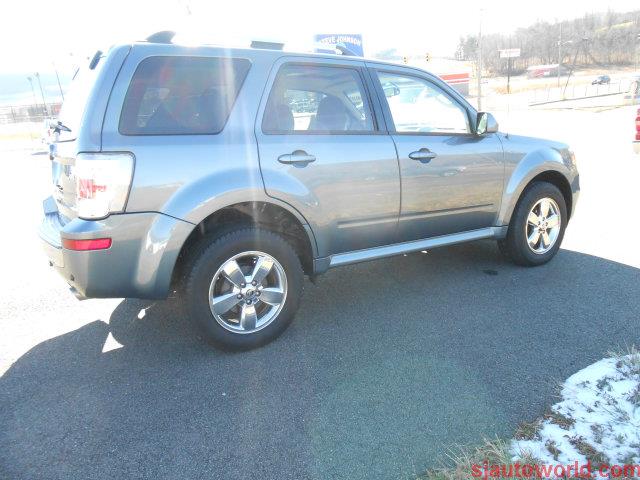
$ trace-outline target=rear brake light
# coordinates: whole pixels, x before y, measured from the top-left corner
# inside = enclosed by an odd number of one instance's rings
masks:
[[[76,203],[78,216],[87,219],[103,218],[112,213],[123,212],[125,207],[132,179],[134,162],[133,156],[128,153],[82,153],[77,156],[74,168],[74,173],[76,181]]]
[[[62,240],[62,244],[65,249],[80,251],[97,250],[109,249],[112,243],[112,238],[88,239],[84,239],[80,240],[63,238]]]
[[[639,108],[638,113],[635,121],[636,129],[635,141],[640,141],[640,110]]]

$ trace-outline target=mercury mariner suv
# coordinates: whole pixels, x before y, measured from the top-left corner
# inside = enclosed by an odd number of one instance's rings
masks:
[[[263,344],[279,336],[292,321],[300,301],[305,275],[313,278],[332,267],[480,239],[497,239],[500,250],[519,265],[534,266],[546,263],[556,255],[579,194],[579,177],[573,153],[562,143],[500,133],[492,114],[476,111],[461,95],[436,76],[416,68],[346,55],[288,53],[267,44],[244,49],[173,44],[170,34],[157,34],[143,42],[114,46],[105,54],[100,52],[79,72],[54,128],[58,137],[51,147],[54,194],[44,201],[44,219],[39,232],[51,263],[79,298],[129,297],[161,299],[180,291],[191,318],[199,324],[213,343],[227,349],[249,349]]]

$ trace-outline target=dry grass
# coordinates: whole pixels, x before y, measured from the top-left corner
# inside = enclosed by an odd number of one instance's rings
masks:
[[[564,415],[551,409],[548,409],[543,416],[544,420],[547,420],[552,423],[557,425],[566,430],[570,429],[575,423],[575,420],[567,417]]]
[[[590,463],[596,468],[603,464],[608,464],[608,459],[605,455],[598,451],[582,437],[573,437],[570,441],[573,445],[578,451],[580,453],[585,456]]]
[[[527,456],[514,458],[510,451],[511,440],[503,440],[497,439],[484,439],[478,446],[454,446],[445,453],[445,459],[440,467],[429,470],[417,478],[428,480],[477,480],[477,474],[474,478],[472,467],[476,465],[509,465],[517,462],[521,464],[540,464],[539,459]],[[517,428],[514,434],[515,440],[534,440],[538,438],[538,434],[543,422],[551,422],[568,431],[575,424],[574,420],[549,408],[542,417],[530,422],[522,422]],[[640,350],[632,344],[620,350],[608,353],[608,357],[617,359],[616,368],[628,375],[635,375],[640,374]],[[599,451],[582,437],[575,436],[569,440],[576,449],[590,461],[593,465],[597,466],[608,461],[607,457]],[[561,453],[554,441],[548,441],[545,446],[556,460]],[[640,387],[630,393],[633,402],[640,405]],[[602,436],[602,427],[594,424],[592,430],[596,440]]]
[[[640,375],[640,351],[633,343],[629,346],[626,346],[622,349],[608,352],[608,356],[617,359],[616,367],[619,371],[624,370],[627,375]]]
[[[508,465],[513,463],[513,457],[509,450],[510,446],[510,441],[506,441],[499,439],[489,439],[485,438],[480,445],[471,447],[465,446],[454,446],[447,451],[442,466],[428,471],[424,474],[418,477],[419,479],[430,480],[477,480],[472,474],[472,465],[481,465],[485,463],[493,465]],[[519,459],[520,463],[537,463],[536,458],[524,458]]]
[[[513,437],[517,440],[531,440],[535,439],[538,433],[542,423],[541,418],[532,422],[521,422],[518,426]]]

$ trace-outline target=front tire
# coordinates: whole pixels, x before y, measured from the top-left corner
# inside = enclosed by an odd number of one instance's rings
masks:
[[[298,308],[303,288],[304,276],[300,261],[294,249],[285,239],[270,231],[250,227],[233,231],[221,237],[204,239],[191,264],[191,269],[186,282],[185,295],[191,319],[202,329],[213,344],[226,350],[247,350],[261,346],[277,338],[290,324]]]
[[[557,187],[547,182],[536,182],[527,188],[518,203],[513,213],[506,238],[498,242],[499,250],[518,265],[529,266],[535,266],[547,263],[555,256],[562,242],[568,219],[566,203],[562,194]]]

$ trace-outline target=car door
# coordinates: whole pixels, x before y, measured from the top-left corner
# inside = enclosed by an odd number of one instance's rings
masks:
[[[295,57],[279,59],[269,79],[256,124],[260,164],[267,194],[290,204],[307,219],[315,235],[320,256],[384,245],[396,241],[400,196],[399,168],[394,144],[385,128],[379,104],[372,102],[371,80],[365,72],[364,61]]]
[[[383,104],[387,122],[397,149],[400,167],[402,187],[399,235],[405,241],[480,229],[494,225],[499,209],[503,186],[504,166],[501,142],[496,134],[477,135],[471,131],[475,129],[475,111],[463,103],[449,87],[437,78],[410,68],[387,69],[373,65],[370,71]]]

